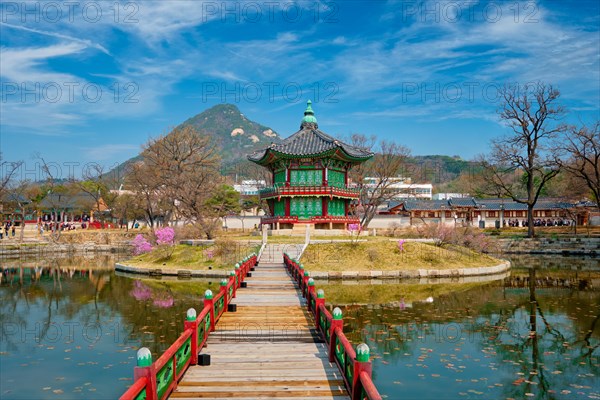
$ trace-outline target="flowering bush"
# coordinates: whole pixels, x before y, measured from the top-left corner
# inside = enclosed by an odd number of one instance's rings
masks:
[[[362,228],[360,224],[352,223],[354,224],[348,224],[347,228],[350,233],[351,239],[351,243],[356,243],[361,232],[361,228]]]
[[[476,231],[471,228],[454,228],[449,226],[437,224],[432,224],[419,228],[419,233],[425,237],[434,239],[437,246],[442,246],[448,244],[463,246],[479,252],[486,252],[491,253],[496,252],[499,250],[496,242],[481,232]]]
[[[166,227],[164,228],[160,228],[155,231],[156,241],[158,245],[168,244],[169,245],[174,243],[175,233],[174,229],[170,227]]]
[[[405,241],[406,240],[402,239],[398,241],[398,250],[401,252],[405,251],[404,250],[403,246],[405,242]]]
[[[134,239],[131,244],[135,247],[133,251],[135,255],[138,255],[146,253],[152,251],[152,246],[144,236],[140,234],[138,234]]]
[[[206,249],[203,253],[207,260],[212,260],[215,256],[215,251],[212,249]]]

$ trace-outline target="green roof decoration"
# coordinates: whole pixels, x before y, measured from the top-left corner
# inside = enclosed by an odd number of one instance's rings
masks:
[[[314,110],[313,112],[311,105],[312,103],[309,99],[307,102],[307,107],[304,113],[304,116],[302,120],[302,123],[312,123],[316,125],[318,127],[316,118],[314,115]]]
[[[301,124],[300,130],[279,143],[272,143],[269,147],[255,152],[248,157],[249,160],[261,165],[268,165],[281,159],[308,158],[334,158],[345,162],[356,163],[363,162],[372,157],[373,153],[365,149],[350,145],[338,140],[322,131],[318,129],[317,120],[314,114],[310,100],[309,99]]]

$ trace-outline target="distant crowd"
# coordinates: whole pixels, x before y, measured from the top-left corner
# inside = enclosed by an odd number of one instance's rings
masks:
[[[8,221],[3,225],[5,226],[0,226],[0,240],[2,240],[5,236],[7,239],[11,236],[8,235],[12,235],[12,237],[15,237],[16,233],[16,228],[14,223],[10,221]]]
[[[568,219],[535,219],[533,224],[535,227],[566,226],[573,226],[575,223],[575,221]],[[528,221],[526,220],[509,219],[507,222],[505,219],[504,224],[505,226],[514,227],[528,227]]]

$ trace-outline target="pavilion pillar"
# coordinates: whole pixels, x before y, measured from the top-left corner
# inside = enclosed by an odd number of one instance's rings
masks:
[[[328,214],[328,201],[326,197],[323,197],[322,200],[322,216],[327,216]]]
[[[285,208],[284,215],[286,216],[290,216],[290,207],[291,199],[289,197],[284,199]]]
[[[440,213],[440,225],[443,226],[444,226],[446,221],[445,216],[445,211],[443,208]]]
[[[499,213],[500,223],[500,228],[503,228],[504,224],[504,209],[502,206]]]

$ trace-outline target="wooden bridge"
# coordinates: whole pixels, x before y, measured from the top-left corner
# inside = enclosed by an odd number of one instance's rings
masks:
[[[138,350],[138,364],[134,372],[134,383],[120,399],[221,399],[225,398],[246,399],[268,398],[291,399],[381,399],[372,381],[368,347],[363,343],[355,350],[344,335],[341,311],[337,308],[332,314],[326,309],[323,291],[315,291],[314,282],[295,259],[296,247],[284,248],[279,245],[270,245],[263,251],[259,266],[256,254],[252,255],[238,264],[228,280],[222,280],[220,292],[215,297],[209,291],[205,294],[204,307],[198,316],[193,309],[189,309],[184,332],[158,360],[152,362],[149,350],[144,348]]]

